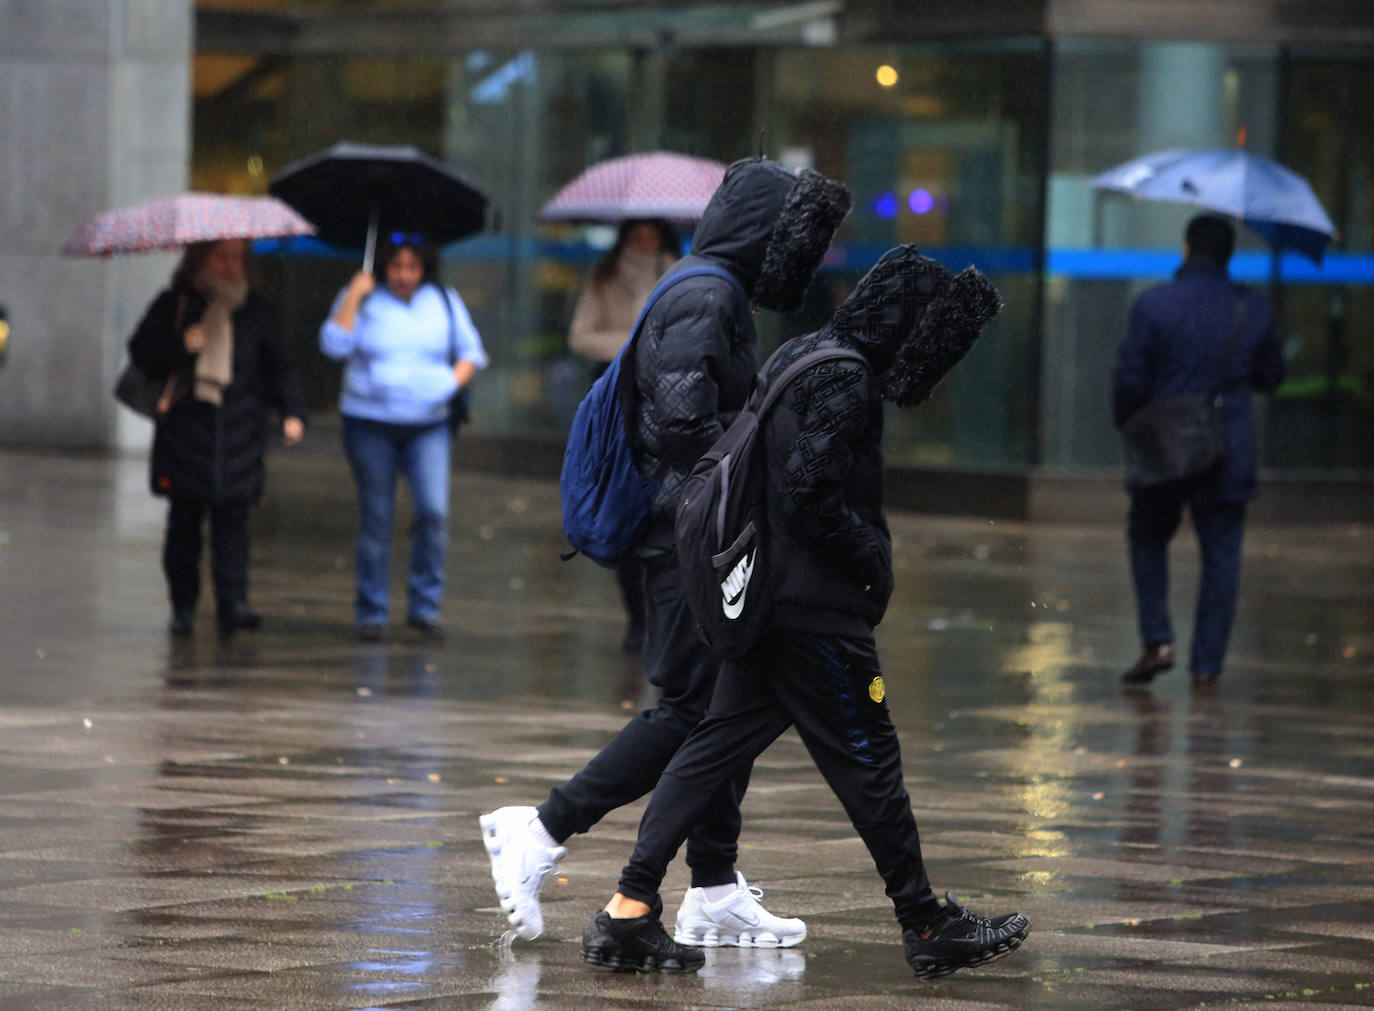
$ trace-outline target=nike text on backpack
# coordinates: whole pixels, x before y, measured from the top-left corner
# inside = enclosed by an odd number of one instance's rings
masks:
[[[676,518],[676,544],[684,593],[703,638],[713,651],[730,656],[740,656],[754,645],[766,622],[771,601],[771,578],[764,549],[766,518],[766,466],[760,434],[765,417],[790,380],[805,369],[821,361],[849,358],[868,365],[859,351],[825,347],[801,356],[770,383],[765,378],[773,358],[760,369],[750,401],[723,435],[697,463],[685,483]]]
[[[716,276],[732,284],[741,299],[748,298],[738,280],[722,267],[706,264],[689,266],[660,280],[649,296],[625,344],[580,403],[572,421],[561,472],[560,487],[564,533],[575,550],[604,566],[614,567],[629,557],[659,488],[660,481],[640,474],[634,465],[628,425],[635,415],[637,393],[634,372],[634,343],[650,309],[663,293],[678,282],[697,276]]]

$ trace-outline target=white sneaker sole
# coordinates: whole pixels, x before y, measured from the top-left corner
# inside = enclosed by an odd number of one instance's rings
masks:
[[[676,943],[696,947],[786,948],[790,948],[802,942],[806,936],[806,930],[778,935],[766,930],[734,933],[722,930],[718,925],[706,923],[683,924],[675,925],[674,939]]]
[[[482,815],[479,820],[483,835],[483,842],[490,859],[493,883],[502,910],[511,926],[519,936],[527,940],[534,940],[541,936],[543,931],[542,915],[536,899],[532,913],[521,909],[515,901],[514,890],[503,881],[498,869],[498,865],[502,844],[496,819],[488,815]]]

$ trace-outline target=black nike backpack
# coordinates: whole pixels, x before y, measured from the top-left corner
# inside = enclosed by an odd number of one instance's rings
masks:
[[[737,658],[753,647],[765,626],[770,609],[773,574],[768,571],[766,550],[766,463],[760,437],[762,422],[790,380],[803,370],[821,361],[845,358],[867,362],[858,351],[826,347],[805,354],[769,382],[765,377],[780,348],[758,373],[748,402],[726,431],[696,464],[684,483],[675,523],[676,545],[684,593],[704,641],[716,653]]]

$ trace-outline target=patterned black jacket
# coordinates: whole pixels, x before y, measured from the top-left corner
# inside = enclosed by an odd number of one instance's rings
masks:
[[[769,507],[767,537],[769,570],[774,573],[773,623],[780,627],[832,635],[862,636],[882,619],[893,588],[891,541],[883,507],[882,401],[909,407],[926,399],[937,382],[965,353],[1001,305],[995,289],[971,268],[957,276],[907,246],[892,251],[864,277],[822,330],[787,342],[769,365],[766,376],[774,376],[804,354],[826,346],[859,350],[867,365],[848,359],[824,361],[805,369],[786,388],[764,422]]]
[[[682,481],[700,456],[715,442],[745,402],[758,366],[750,304],[782,311],[795,311],[838,225],[850,207],[847,189],[808,169],[797,174],[762,158],[733,164],[705,211],[695,233],[693,253],[679,261],[667,274],[705,263],[726,267],[742,285],[746,300],[726,281],[711,276],[693,277],[670,289],[649,312],[636,345],[633,372],[637,403],[632,410],[635,459],[640,472],[661,478],[662,484],[640,545],[642,551],[670,551],[674,543],[673,525]]]
[[[283,417],[294,416],[305,419],[304,396],[277,325],[265,301],[251,293],[234,315],[233,377],[218,407],[185,394],[156,424],[151,461],[151,490],[157,495],[201,501],[213,505],[256,502],[263,491],[268,408],[275,408]],[[178,373],[190,374],[196,358],[185,349],[183,332],[201,318],[207,302],[196,291],[179,289],[163,291],[150,306],[128,344],[131,360],[155,379]]]

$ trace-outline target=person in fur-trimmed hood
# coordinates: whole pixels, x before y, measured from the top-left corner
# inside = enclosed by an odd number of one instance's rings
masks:
[[[562,844],[574,834],[585,832],[606,814],[647,794],[710,703],[720,664],[699,637],[679,579],[673,530],[679,488],[687,473],[745,404],[757,366],[751,306],[794,312],[850,204],[848,189],[811,170],[794,171],[757,157],[732,164],[705,210],[695,233],[692,252],[664,275],[707,264],[727,269],[739,285],[717,276],[690,276],[668,290],[651,308],[636,340],[632,361],[622,361],[622,381],[633,375],[634,409],[629,412],[636,467],[662,482],[637,549],[646,570],[645,672],[662,691],[658,705],[637,715],[578,775],[554,789],[541,807],[505,807],[480,818],[497,893],[509,921],[522,937],[538,937],[543,925],[538,898],[541,883],[564,853]],[[746,765],[721,786],[694,824],[686,851],[692,882],[678,912],[677,930],[690,944],[792,946],[805,938],[804,922],[770,914],[735,867],[742,797],[751,771]]]
[[[708,716],[696,727],[664,771],[642,819],[636,846],[615,894],[584,932],[582,958],[593,964],[667,972],[695,971],[705,963],[701,953],[685,945],[681,914],[675,939],[659,924],[659,889],[668,864],[715,792],[794,724],[825,779],[840,800],[874,860],[901,927],[905,957],[919,979],[933,978],[999,958],[1022,944],[1030,923],[1020,912],[989,919],[967,910],[947,893],[943,906],[932,889],[922,859],[918,831],[903,780],[899,743],[888,709],[872,630],[882,618],[892,587],[890,541],[883,511],[882,401],[908,407],[924,401],[940,378],[959,361],[1002,305],[995,289],[971,267],[956,276],[910,247],[898,247],[878,262],[820,331],[786,343],[766,368],[765,381],[808,352],[825,348],[857,349],[866,361],[827,358],[802,369],[761,422],[760,436],[766,456],[770,570],[781,577],[774,591],[772,618],[755,647],[741,659],[723,662]]]

